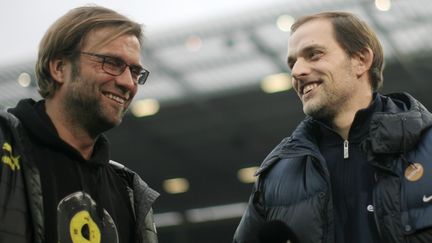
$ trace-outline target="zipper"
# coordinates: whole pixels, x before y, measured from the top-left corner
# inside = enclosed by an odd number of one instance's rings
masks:
[[[344,159],[348,159],[349,157],[349,142],[348,140],[344,140],[343,147],[344,153],[343,157],[344,155]]]

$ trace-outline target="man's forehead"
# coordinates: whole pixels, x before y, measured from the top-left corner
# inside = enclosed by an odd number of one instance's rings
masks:
[[[129,33],[121,33],[121,31],[115,28],[111,27],[106,27],[102,28],[94,29],[87,33],[82,43],[82,48],[85,48],[84,47],[89,50],[95,50],[103,48],[111,43],[120,37],[129,36],[136,39],[138,43],[140,43],[139,42],[138,38],[134,35]]]
[[[299,51],[310,46],[320,45],[321,42],[328,41],[334,39],[333,31],[333,27],[329,19],[318,18],[320,19],[311,20],[305,23],[298,27],[295,32],[291,34],[288,43],[288,53]]]

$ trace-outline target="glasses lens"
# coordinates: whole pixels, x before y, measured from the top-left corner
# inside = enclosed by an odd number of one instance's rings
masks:
[[[91,53],[81,52],[81,54],[84,54],[98,57],[102,59],[102,69],[107,73],[111,75],[117,76],[122,74],[125,71],[126,67],[129,67],[131,72],[132,77],[136,83],[140,84],[141,85],[145,83],[149,75],[148,71],[139,67],[133,65],[131,66],[127,65],[122,59],[114,57],[107,56],[96,54]]]
[[[110,74],[115,75],[119,75],[123,73],[127,65],[122,60],[115,58],[110,57],[106,57],[104,58],[103,67],[104,71],[105,71]]]
[[[143,70],[140,75],[138,79],[138,84],[143,85],[146,81],[149,75],[149,71],[145,70]]]

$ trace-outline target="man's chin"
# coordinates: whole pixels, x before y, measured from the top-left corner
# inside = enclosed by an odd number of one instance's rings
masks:
[[[107,121],[107,125],[108,123],[111,127],[112,128],[118,126],[122,123],[123,117],[123,115],[121,115],[117,117],[112,119],[113,120]]]
[[[309,116],[314,117],[319,114],[321,109],[319,108],[321,107],[318,107],[312,104],[308,103],[309,104],[304,104],[303,106],[303,110],[304,114],[308,115]]]
[[[120,125],[123,119],[123,114],[119,114],[111,115],[113,114],[109,115],[111,116],[107,115],[100,117],[99,123],[100,127],[103,131],[106,131],[111,129],[115,127]]]
[[[105,113],[105,123],[110,124],[111,126],[111,128],[116,126],[120,125],[122,121],[124,116],[125,116],[127,111],[122,109],[123,110],[118,110],[114,111],[111,113]]]
[[[327,109],[326,109],[323,107],[316,107],[318,106],[313,107],[309,106],[305,106],[303,109],[304,113],[305,114],[315,119],[322,120],[331,120],[334,114]]]

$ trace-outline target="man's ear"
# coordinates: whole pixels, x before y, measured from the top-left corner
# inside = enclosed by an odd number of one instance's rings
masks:
[[[356,61],[356,65],[355,70],[358,77],[362,76],[364,73],[368,73],[372,65],[374,55],[372,51],[368,46],[367,48],[365,48],[359,52],[355,54],[354,58]]]
[[[59,83],[63,83],[66,76],[66,67],[65,69],[66,60],[63,58],[59,58],[61,57],[57,58],[54,58],[49,62],[50,74],[53,79]]]

